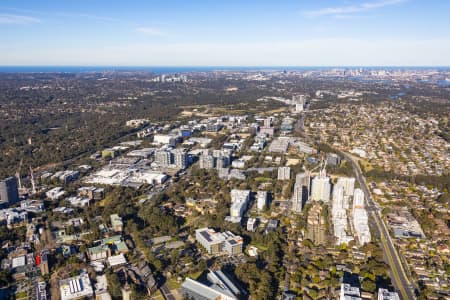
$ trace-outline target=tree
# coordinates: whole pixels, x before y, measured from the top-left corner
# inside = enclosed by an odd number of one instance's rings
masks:
[[[372,293],[376,291],[376,286],[375,282],[370,279],[366,278],[362,281],[361,285],[362,289],[369,292],[373,292]]]
[[[122,295],[121,288],[121,286],[118,275],[109,270],[106,273],[107,280],[108,284],[108,290],[111,295],[113,299],[120,299]]]

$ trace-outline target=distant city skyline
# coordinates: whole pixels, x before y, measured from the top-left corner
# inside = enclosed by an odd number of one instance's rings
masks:
[[[68,2],[51,0],[43,1],[18,1],[4,0],[0,5],[0,66],[50,65],[55,66],[261,66],[269,67],[304,66],[450,66],[450,20],[447,15],[450,10],[450,2],[441,0],[376,0],[284,1],[280,3],[272,1],[178,1],[84,1]]]

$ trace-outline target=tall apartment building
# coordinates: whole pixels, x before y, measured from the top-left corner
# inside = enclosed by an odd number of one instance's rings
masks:
[[[174,149],[173,151],[172,149],[173,161],[174,165],[179,168],[186,168],[188,164],[188,157],[186,151],[185,151],[181,149]]]
[[[279,167],[278,170],[278,180],[290,180],[290,167]]]
[[[291,208],[293,212],[300,213],[302,210],[308,198],[308,192],[306,186],[296,183],[294,185],[293,193],[291,201]]]
[[[308,172],[304,172],[302,173],[298,173],[296,176],[296,183],[305,186],[307,189],[309,193],[310,190],[310,173]]]
[[[229,221],[234,222],[240,222],[248,206],[248,205],[250,198],[250,190],[242,190],[232,189],[230,195],[231,193],[231,199],[230,216]]]
[[[354,193],[355,179],[354,177],[339,177],[336,184],[338,186],[342,186],[344,189],[344,196],[353,196]]]
[[[362,245],[371,241],[371,235],[370,230],[368,224],[368,216],[367,212],[365,208],[364,199],[364,193],[360,188],[354,190],[353,207],[352,213],[353,215],[353,221],[354,233],[358,240],[361,245]]]
[[[311,194],[311,199],[314,201],[318,201],[329,202],[330,198],[331,188],[330,178],[326,174],[326,170],[324,169],[322,170],[321,170],[318,176],[314,177],[312,181]]]
[[[226,253],[230,255],[234,255],[242,253],[243,245],[243,238],[239,236],[235,235],[229,231],[223,232],[217,232],[213,229],[207,228],[203,228],[196,230],[196,238],[197,242],[201,244],[209,254],[215,254]]]
[[[15,177],[10,177],[0,181],[0,206],[7,206],[15,203],[19,201],[18,187],[17,180]]]

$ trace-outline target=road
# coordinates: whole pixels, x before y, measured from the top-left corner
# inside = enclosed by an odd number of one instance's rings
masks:
[[[160,290],[164,298],[164,299],[169,300],[176,300],[176,298],[172,295],[170,290],[166,284],[165,282],[160,288]]]
[[[350,154],[343,153],[347,160],[351,162],[357,179],[365,195],[367,210],[369,214],[372,218],[381,241],[381,245],[388,264],[390,267],[392,281],[394,286],[397,290],[403,300],[415,299],[414,292],[414,285],[411,284],[407,276],[397,252],[395,248],[386,225],[382,219],[379,208],[375,203],[369,190],[365,179],[358,163]]]

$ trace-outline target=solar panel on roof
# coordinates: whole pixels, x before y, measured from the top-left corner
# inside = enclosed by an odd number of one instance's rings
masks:
[[[212,240],[209,234],[205,231],[201,231],[200,233],[208,242],[212,242]]]

